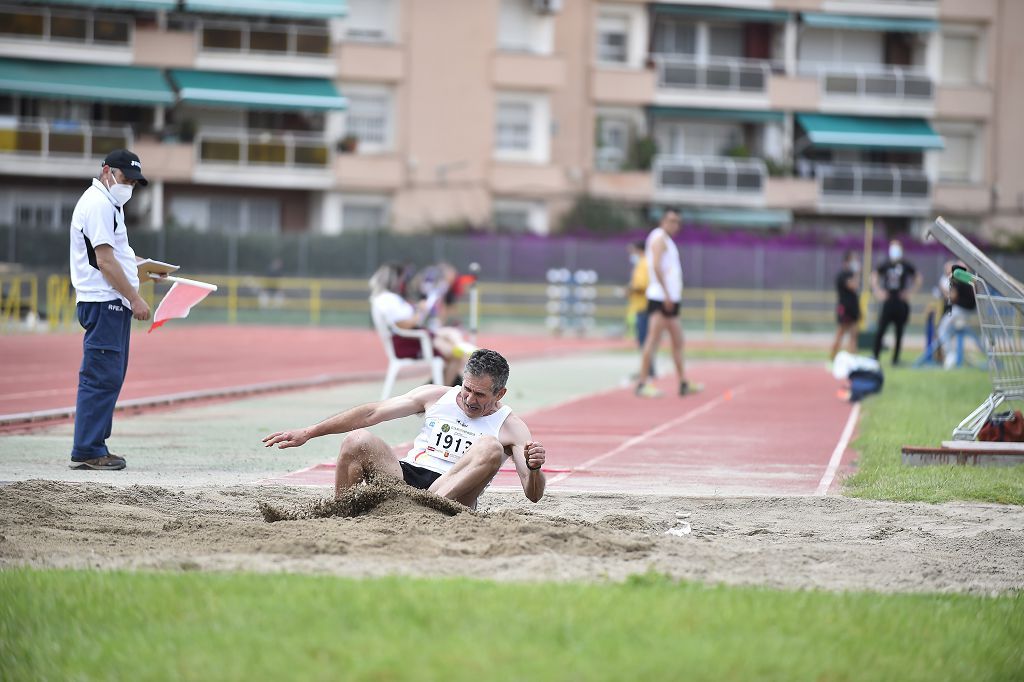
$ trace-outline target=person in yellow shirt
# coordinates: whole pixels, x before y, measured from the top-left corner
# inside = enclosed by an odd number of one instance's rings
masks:
[[[645,253],[645,241],[638,241],[629,244],[628,249],[630,261],[633,267],[628,291],[626,312],[627,328],[633,332],[639,348],[642,352],[647,337],[648,323],[647,301],[646,292],[649,282],[649,275]],[[650,375],[655,377],[655,371],[652,365]]]

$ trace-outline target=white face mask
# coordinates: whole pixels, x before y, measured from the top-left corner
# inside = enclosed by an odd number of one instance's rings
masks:
[[[110,175],[113,182],[107,189],[115,201],[119,206],[123,206],[131,199],[133,191],[133,185],[129,185],[117,183],[112,174]]]
[[[855,260],[849,263],[849,267],[850,271],[854,273],[858,273],[860,269],[860,263]]]
[[[888,252],[890,260],[897,261],[901,259],[903,254],[902,249],[899,245],[891,245]]]
[[[630,254],[629,258],[632,265],[636,265],[639,261],[641,257],[637,254],[633,253],[634,254]]]

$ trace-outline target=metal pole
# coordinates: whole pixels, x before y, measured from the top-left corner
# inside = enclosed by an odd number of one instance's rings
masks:
[[[477,339],[478,326],[479,318],[479,293],[477,283],[479,278],[480,266],[476,261],[469,264],[469,271],[473,275],[473,279],[470,285],[469,298],[469,332],[470,340],[475,346]]]
[[[866,328],[867,320],[867,312],[871,294],[870,287],[870,273],[873,269],[872,264],[873,232],[874,226],[872,217],[866,217],[865,222],[864,245],[863,250],[861,271],[862,277],[860,302],[861,306],[861,316],[860,327],[862,330]]]

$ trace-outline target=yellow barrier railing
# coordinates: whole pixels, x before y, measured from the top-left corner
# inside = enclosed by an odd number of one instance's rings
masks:
[[[298,316],[315,325],[323,323],[326,315],[368,313],[367,288],[365,279],[321,279],[194,275],[195,279],[217,284],[219,289],[202,303],[198,310],[222,311],[226,323],[236,324],[242,312],[250,319],[271,319],[280,313]],[[706,334],[711,335],[724,327],[756,325],[761,328],[776,329],[788,338],[795,330],[830,328],[834,323],[835,294],[830,291],[719,289],[690,288],[685,291],[681,313],[683,320],[702,325]],[[546,318],[549,291],[548,284],[500,283],[489,282],[479,285],[482,318]],[[7,327],[20,316],[39,314],[36,277],[23,275],[0,277],[3,295],[0,301],[0,325]],[[73,328],[75,321],[75,298],[67,276],[50,275],[46,282],[46,311],[49,329]],[[623,320],[625,303],[620,285],[598,285],[595,289],[593,318],[604,323]],[[140,292],[154,310],[170,284],[144,282]],[[919,295],[913,302],[915,310],[924,311],[932,299]],[[468,303],[460,302],[455,312],[464,318],[468,313]],[[870,305],[864,318],[870,322],[875,311]]]
[[[38,319],[39,308],[37,279],[33,276],[0,276],[0,326],[5,329],[25,323],[32,324]]]

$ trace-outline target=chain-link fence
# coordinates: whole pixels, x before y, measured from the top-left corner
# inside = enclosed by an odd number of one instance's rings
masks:
[[[228,275],[352,278],[368,277],[383,261],[397,261],[419,266],[445,261],[464,271],[471,262],[479,263],[484,281],[545,283],[547,271],[553,268],[593,270],[602,284],[626,283],[630,270],[625,246],[643,233],[619,237],[593,238],[481,234],[397,234],[386,232],[365,232],[330,236],[305,233],[283,233],[275,235],[239,235],[172,228],[160,231],[134,230],[130,239],[137,254],[182,265],[184,273],[210,273]],[[846,247],[839,245],[751,243],[688,242],[684,234],[680,244],[686,286],[700,288],[831,291]],[[67,272],[68,232],[9,226],[0,228],[0,261],[36,271]],[[907,245],[907,259],[914,263],[924,278],[926,292],[938,281],[943,263],[951,257],[943,248]],[[994,259],[1013,276],[1024,279],[1024,254],[995,254]],[[876,243],[875,260],[885,257],[884,241]]]

